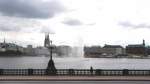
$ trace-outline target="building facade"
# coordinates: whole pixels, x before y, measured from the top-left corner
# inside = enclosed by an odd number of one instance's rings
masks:
[[[118,45],[108,45],[106,43],[102,50],[102,53],[106,55],[113,56],[121,55],[125,54],[125,50],[122,46]]]
[[[64,57],[62,56],[68,57],[66,56],[71,56],[72,50],[73,49],[69,46],[65,45],[60,45],[62,46],[57,46],[56,49],[56,54],[60,57]]]
[[[90,46],[92,47],[85,46],[84,49],[84,57],[85,57],[89,58],[87,57],[96,58],[101,57],[102,53],[102,48],[99,46]]]
[[[142,44],[138,44],[130,45],[126,46],[126,52],[127,54],[133,56],[131,55],[136,55],[145,56],[147,53],[145,45],[145,41],[144,39]]]

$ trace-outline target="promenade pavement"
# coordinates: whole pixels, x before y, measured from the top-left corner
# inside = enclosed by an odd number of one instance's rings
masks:
[[[150,76],[0,76],[0,81],[150,81]]]

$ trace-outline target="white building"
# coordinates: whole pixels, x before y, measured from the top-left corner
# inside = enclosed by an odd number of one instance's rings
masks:
[[[56,47],[56,52],[58,56],[71,56],[72,50],[73,49],[69,46],[63,45],[59,46]]]
[[[25,47],[24,49],[25,50],[23,50],[25,55],[35,55],[35,51],[33,47],[31,46],[33,45],[27,45],[26,49]]]
[[[122,46],[118,45],[105,45],[102,50],[102,53],[108,55],[114,55],[112,56],[116,55],[120,55],[125,54],[125,50]]]
[[[49,50],[47,48],[43,47],[39,47],[35,48],[35,54],[38,55],[50,55]]]

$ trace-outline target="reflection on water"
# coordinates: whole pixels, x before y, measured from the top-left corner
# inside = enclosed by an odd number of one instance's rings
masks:
[[[89,69],[92,65],[94,69],[150,69],[150,59],[136,59],[120,58],[54,58],[54,59],[56,66],[57,69],[67,69],[71,68],[76,69]],[[41,69],[42,67],[42,69],[46,68],[47,64],[49,60],[49,57],[43,57],[45,56],[38,57],[34,57],[25,56],[21,57],[0,57],[0,68],[8,68],[6,69],[14,68],[18,68],[22,69],[31,68]]]

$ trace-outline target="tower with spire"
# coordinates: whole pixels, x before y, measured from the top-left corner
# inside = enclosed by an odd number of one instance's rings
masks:
[[[48,48],[46,47],[50,47],[50,44],[49,33],[47,33],[45,34],[44,47]]]
[[[144,56],[147,56],[147,49],[145,45],[145,40],[143,38],[143,43],[142,44],[144,48]]]
[[[143,38],[143,46],[145,46],[145,40]]]

